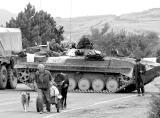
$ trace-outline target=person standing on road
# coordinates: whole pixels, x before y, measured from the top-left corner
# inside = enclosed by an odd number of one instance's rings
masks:
[[[136,65],[134,67],[133,71],[133,75],[135,79],[137,91],[138,93],[138,95],[139,97],[141,92],[144,97],[144,82],[142,76],[146,71],[146,69],[144,65],[140,63],[141,59],[136,59]]]
[[[47,104],[46,105],[46,108],[47,112],[50,112],[50,82],[52,79],[51,73],[49,71],[45,70],[45,66],[43,64],[39,64],[38,67],[38,71],[36,73],[35,81],[37,86],[38,96],[39,101],[40,99],[39,108],[40,114],[43,113],[43,103]]]

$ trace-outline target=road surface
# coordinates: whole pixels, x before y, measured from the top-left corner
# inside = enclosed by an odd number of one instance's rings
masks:
[[[125,118],[123,117],[132,118],[146,118],[148,109],[150,93],[145,93],[147,94],[143,97],[138,97],[135,93],[125,94],[113,94],[93,93],[69,93],[67,102],[68,104],[67,109],[64,110],[59,113],[56,113],[56,111],[55,106],[52,106],[52,110],[51,113],[46,113],[40,114],[36,112],[35,101],[37,94],[36,92],[32,91],[24,85],[19,84],[16,90],[0,90],[0,118],[52,118],[102,118]],[[21,103],[21,92],[23,91],[29,91],[31,94],[31,101],[29,109],[30,110],[26,113],[23,111]]]

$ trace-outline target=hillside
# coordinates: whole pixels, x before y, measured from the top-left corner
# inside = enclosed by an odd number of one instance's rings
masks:
[[[12,16],[13,17],[16,17],[16,14],[14,14],[6,10],[2,9],[0,9],[0,25],[1,25],[5,26],[6,22],[10,20]]]
[[[64,26],[65,32],[64,36],[69,40],[70,35],[70,31],[71,33],[71,37],[72,41],[78,41],[78,40],[82,35],[90,33],[90,29],[91,27],[98,28],[102,28],[102,27],[105,23],[109,23],[114,30],[116,29],[117,30],[123,29],[129,32],[138,32],[149,31],[158,32],[156,33],[160,34],[160,8],[156,8],[152,9],[141,12],[126,14],[120,16],[110,15],[95,16],[91,16],[81,17],[71,18],[71,26],[70,23],[70,19],[68,18],[55,18],[55,19],[57,22],[57,24],[60,24]],[[71,31],[70,30],[71,28]]]
[[[92,27],[101,29],[105,23],[109,23],[114,30],[118,30],[123,29],[129,32],[138,32],[149,31],[158,32],[156,33],[160,34],[160,8],[156,8],[152,9],[146,10],[145,11],[127,14],[124,14],[120,16],[111,15],[91,16],[79,17],[71,18],[71,26],[70,23],[70,18],[55,18],[55,19],[57,22],[57,24],[63,25],[65,30],[64,37],[69,40],[70,38],[70,32],[71,34],[71,40],[74,41],[78,41],[81,36],[85,34],[89,34],[90,32],[90,28]],[[9,21],[11,17],[16,17],[16,14],[14,14],[6,10],[0,9],[0,26],[1,24],[5,25],[6,21]],[[71,28],[71,32],[70,30]]]

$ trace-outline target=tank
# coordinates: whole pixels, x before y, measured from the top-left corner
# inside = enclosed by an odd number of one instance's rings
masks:
[[[135,85],[135,81],[132,76],[133,70],[133,68],[135,64],[135,59],[126,57],[105,57],[101,60],[92,60],[88,59],[84,56],[76,56],[71,54],[70,56],[49,57],[30,55],[31,60],[28,60],[28,56],[27,58],[19,58],[15,67],[17,69],[19,81],[27,85],[33,89],[34,89],[34,85],[33,82],[35,77],[35,73],[37,69],[37,65],[40,63],[44,64],[46,69],[50,71],[53,77],[54,78],[56,74],[63,72],[63,73],[68,74],[69,80],[70,85],[68,90],[72,92],[102,92],[106,93],[127,92],[131,92],[135,90],[136,89]],[[155,77],[159,76],[160,67],[158,63],[151,62],[143,60],[140,62],[143,63],[146,67],[147,71],[143,77],[144,79],[144,83],[145,85],[152,81]],[[71,53],[75,51],[76,49],[75,50],[70,52]],[[87,53],[89,52],[84,52]]]

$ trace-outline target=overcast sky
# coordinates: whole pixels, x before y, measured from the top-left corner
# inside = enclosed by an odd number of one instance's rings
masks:
[[[23,10],[27,3],[29,3],[29,2],[36,7],[37,10],[42,9],[46,11],[51,14],[52,14],[53,17],[70,17],[84,16],[97,15],[101,15],[112,14],[119,15],[132,12],[136,12],[145,10],[153,8],[160,8],[160,0],[0,0],[0,9],[5,9],[11,12],[16,13],[17,13]]]

